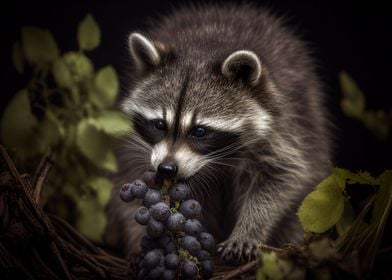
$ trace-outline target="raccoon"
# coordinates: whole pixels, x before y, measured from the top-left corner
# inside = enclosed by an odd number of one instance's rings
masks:
[[[220,243],[218,249],[223,260],[239,262],[255,258],[262,244],[280,246],[286,243],[300,243],[304,236],[296,214],[299,205],[308,192],[329,172],[330,164],[331,136],[321,82],[317,74],[316,64],[307,46],[281,17],[276,17],[267,9],[246,4],[225,4],[176,8],[172,13],[157,20],[141,33],[131,33],[128,40],[132,67],[127,93],[121,103],[121,108],[133,120],[135,131],[125,139],[119,153],[120,170],[115,181],[117,186],[140,177],[146,169],[156,170],[165,177],[184,180],[192,190],[193,196],[201,202],[203,209],[201,221]],[[108,242],[114,242],[130,254],[138,251],[145,230],[133,220],[133,214],[141,204],[140,200],[127,205],[119,200],[118,188],[115,188],[107,210],[108,220]]]

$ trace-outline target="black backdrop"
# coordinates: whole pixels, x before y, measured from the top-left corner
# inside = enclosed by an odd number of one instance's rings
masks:
[[[391,19],[387,2],[379,3],[375,1],[363,3],[354,0],[342,1],[329,0],[309,1],[274,0],[276,1],[249,1],[268,5],[280,14],[289,15],[292,23],[300,27],[302,34],[311,45],[320,63],[321,74],[326,86],[329,102],[329,106],[338,128],[336,134],[335,165],[355,170],[370,170],[377,174],[385,168],[392,168],[392,149],[391,136],[388,143],[379,143],[373,137],[359,122],[346,118],[340,111],[339,102],[341,95],[339,91],[338,74],[340,70],[346,70],[352,75],[366,94],[369,108],[391,110],[392,99],[390,86],[391,48]],[[3,30],[0,41],[2,68],[4,72],[3,76],[0,112],[14,93],[25,85],[27,78],[17,74],[11,63],[11,53],[12,43],[20,37],[20,28],[25,25],[33,25],[49,29],[54,35],[62,51],[76,49],[76,25],[88,12],[93,14],[102,29],[102,42],[100,47],[91,53],[91,57],[99,67],[112,63],[120,72],[125,68],[127,61],[126,36],[130,31],[140,28],[148,17],[166,12],[173,6],[179,5],[187,1],[161,0],[125,1],[91,1],[5,1],[1,10]]]

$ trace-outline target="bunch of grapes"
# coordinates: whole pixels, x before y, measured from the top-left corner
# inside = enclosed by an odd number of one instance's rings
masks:
[[[142,180],[138,180],[123,185],[120,191],[120,196],[123,201],[130,202],[136,198],[143,199],[143,205],[136,211],[135,218],[138,223],[146,226],[147,235],[143,237],[141,242],[142,254],[138,262],[138,279],[194,279],[200,278],[209,279],[213,273],[213,262],[209,256],[215,252],[215,241],[212,235],[206,232],[198,219],[201,212],[201,206],[199,202],[190,198],[190,191],[189,186],[181,182],[173,182],[162,178],[157,172],[147,171],[144,175]]]

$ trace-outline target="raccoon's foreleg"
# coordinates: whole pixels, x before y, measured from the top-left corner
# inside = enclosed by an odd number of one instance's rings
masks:
[[[225,261],[234,261],[239,262],[248,261],[257,257],[262,244],[266,244],[270,239],[279,239],[288,241],[288,235],[298,236],[298,233],[293,232],[295,227],[296,222],[291,221],[295,219],[295,210],[292,214],[293,204],[287,196],[287,191],[283,191],[284,186],[268,182],[268,185],[259,186],[248,192],[243,199],[237,220],[233,230],[228,239],[220,244],[219,243],[218,252],[221,252],[221,258]],[[279,222],[286,218],[287,214],[293,215],[293,219],[288,219],[286,224],[281,228],[276,228]]]

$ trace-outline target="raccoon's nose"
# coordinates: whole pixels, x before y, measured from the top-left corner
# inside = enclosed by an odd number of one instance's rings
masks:
[[[158,170],[159,174],[160,174],[164,177],[169,178],[173,178],[176,174],[178,169],[176,165],[177,164],[172,163],[164,162],[160,164],[159,163]]]

